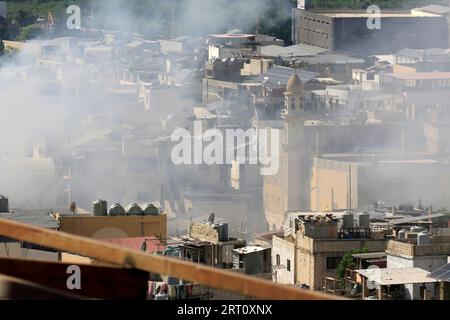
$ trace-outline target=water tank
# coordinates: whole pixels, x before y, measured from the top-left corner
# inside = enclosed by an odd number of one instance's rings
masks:
[[[109,215],[112,216],[125,216],[126,214],[125,210],[120,204],[116,203],[112,205],[109,210]]]
[[[217,231],[218,235],[218,240],[221,241],[222,241],[223,237],[224,237],[223,234],[223,227],[222,225],[217,223],[218,224],[214,224],[214,229]]]
[[[141,207],[136,203],[133,203],[129,205],[126,210],[127,214],[127,215],[132,216],[140,216],[144,213]]]
[[[9,212],[9,200],[6,196],[0,195],[0,213],[5,213]]]
[[[222,228],[222,237],[221,241],[225,242],[229,240],[229,230],[228,232],[229,228],[228,223],[222,222],[224,223],[220,223],[220,224]]]
[[[108,210],[107,205],[107,201],[99,199],[99,200],[94,201],[92,205],[93,205],[93,212],[94,216],[107,216]]]
[[[370,226],[370,215],[366,212],[360,212],[358,216],[358,224],[360,228],[369,228]]]
[[[353,213],[347,211],[347,212],[344,213],[343,218],[343,228],[345,229],[349,229],[354,227],[354,223],[353,219],[354,219]]]
[[[417,239],[417,245],[424,245],[431,244],[431,236],[428,232],[424,231],[423,231],[419,233],[418,232]]]
[[[403,229],[399,231],[398,234],[398,239],[406,239],[407,235],[407,230],[405,229]]]
[[[422,227],[418,226],[414,226],[410,228],[410,232],[413,233],[419,233],[423,231],[424,231],[426,230]]]
[[[148,203],[143,207],[144,215],[149,216],[155,216],[159,215],[159,208],[158,208],[152,203]]]
[[[159,293],[155,295],[155,300],[159,300],[160,301],[165,300],[169,300],[169,298],[167,294],[163,293]]]

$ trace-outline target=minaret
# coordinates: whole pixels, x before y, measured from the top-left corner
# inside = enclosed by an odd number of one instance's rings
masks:
[[[286,88],[285,97],[285,110],[283,114],[285,125],[286,140],[283,146],[284,159],[285,163],[284,168],[284,180],[285,212],[299,210],[306,211],[310,211],[310,192],[309,169],[310,164],[305,141],[304,128],[304,122],[306,119],[306,113],[304,109],[304,86],[297,74],[294,74],[289,80]]]

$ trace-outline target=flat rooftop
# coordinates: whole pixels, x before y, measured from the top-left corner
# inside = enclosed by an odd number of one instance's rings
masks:
[[[427,17],[442,17],[442,15],[440,14],[424,11],[418,10],[390,11],[386,11],[382,10],[380,14],[380,18],[404,18]],[[333,11],[329,10],[311,10],[312,12],[329,17],[336,18],[366,18],[373,17],[373,14],[358,10],[340,10],[342,11],[337,10]]]
[[[450,72],[418,72],[416,73],[411,73],[387,74],[387,76],[403,80],[435,80],[446,79],[450,79]]]
[[[359,269],[354,271],[358,273],[367,278],[371,281],[373,281],[381,285],[396,285],[405,284],[426,283],[430,283],[439,282],[435,279],[428,277],[429,272],[419,268],[411,267],[409,268],[391,268],[369,269]]]

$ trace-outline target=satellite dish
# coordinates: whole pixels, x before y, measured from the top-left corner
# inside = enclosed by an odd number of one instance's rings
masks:
[[[208,219],[208,223],[209,221],[212,225],[214,223],[215,217],[215,213],[211,213],[211,214]]]

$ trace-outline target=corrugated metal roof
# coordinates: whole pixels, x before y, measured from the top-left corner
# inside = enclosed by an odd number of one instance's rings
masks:
[[[428,275],[429,279],[430,278],[436,279],[441,281],[450,282],[450,263],[449,263],[437,269]]]
[[[362,64],[365,62],[363,59],[354,57],[349,55],[345,54],[338,53],[333,51],[328,51],[330,52],[325,52],[312,57],[302,57],[298,60],[304,61],[310,64]]]
[[[293,74],[296,73],[302,82],[306,83],[315,78],[320,74],[316,73],[287,67],[277,66],[273,66],[265,73],[258,76],[254,79],[261,82],[265,81],[269,83],[277,84],[281,86],[286,86],[288,81]]]
[[[159,239],[153,236],[147,237],[123,238],[109,239],[105,239],[101,240],[101,241],[126,248],[140,251],[143,243],[146,242],[147,248],[146,253],[152,253],[164,250],[165,246],[159,241]]]
[[[312,56],[324,52],[329,51],[329,49],[303,44],[299,44],[295,45],[286,47],[282,47],[274,45],[264,46],[261,49],[261,53],[263,56],[276,57],[280,57],[280,56],[284,58],[289,57]]]
[[[8,213],[0,213],[0,218],[9,220],[28,224],[39,227],[51,229],[57,229],[59,225],[55,218],[50,215],[50,209],[36,209],[32,210],[20,209],[13,209]]]
[[[422,220],[426,220],[440,217],[444,216],[444,214],[438,213],[436,214],[419,216],[417,217],[410,217],[402,218],[394,220],[389,220],[390,224],[396,225],[401,224],[410,223]]]
[[[280,57],[285,59],[290,58],[302,58],[298,60],[307,62],[311,64],[324,63],[332,63],[337,64],[354,63],[352,64],[364,63],[364,59],[357,58],[345,53],[336,52],[325,48],[303,44],[298,44],[293,46],[283,47],[277,46],[275,45],[265,46],[261,48],[261,55],[269,57]]]

